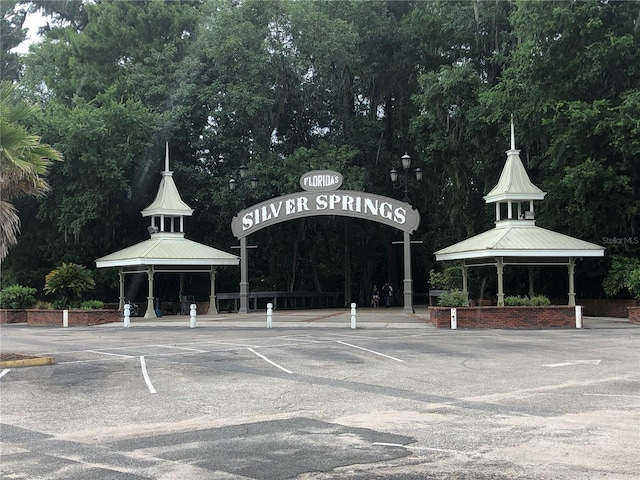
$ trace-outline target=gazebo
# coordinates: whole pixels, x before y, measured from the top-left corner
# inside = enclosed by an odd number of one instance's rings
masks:
[[[156,318],[154,306],[154,274],[159,273],[174,273],[180,275],[180,291],[177,296],[182,297],[183,273],[210,273],[210,298],[208,314],[217,314],[215,298],[215,278],[217,266],[239,266],[239,258],[235,255],[186,239],[184,233],[184,217],[192,215],[193,211],[181,198],[173,179],[173,172],[169,170],[169,151],[167,142],[166,148],[165,165],[157,195],[153,203],[141,211],[142,217],[151,217],[151,222],[147,229],[150,235],[149,239],[95,260],[97,268],[115,267],[119,268],[119,308],[123,309],[125,300],[125,274],[146,273],[148,280],[147,310],[143,318]]]
[[[461,261],[463,274],[463,290],[467,292],[467,276],[469,267],[495,266],[497,270],[497,306],[504,306],[504,294],[503,275],[505,266],[566,266],[568,270],[568,305],[575,306],[574,268],[576,260],[585,257],[603,257],[604,247],[536,226],[535,222],[534,201],[544,200],[545,193],[531,182],[519,155],[520,151],[515,149],[514,125],[511,121],[511,148],[506,152],[507,159],[498,183],[484,198],[486,202],[495,204],[495,228],[435,252],[436,261]],[[533,271],[529,267],[529,294],[533,294]]]

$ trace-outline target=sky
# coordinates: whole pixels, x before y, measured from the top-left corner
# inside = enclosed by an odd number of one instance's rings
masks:
[[[28,49],[30,44],[38,41],[39,38],[37,34],[38,28],[45,25],[48,20],[39,13],[29,13],[22,28],[27,28],[29,31],[27,35],[27,39],[17,47],[11,50],[11,52],[16,53],[24,54],[28,53]]]

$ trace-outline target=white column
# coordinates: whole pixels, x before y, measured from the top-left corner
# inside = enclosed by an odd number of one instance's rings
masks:
[[[498,256],[496,265],[497,269],[497,306],[504,306],[504,300],[503,279],[504,268],[503,263],[503,258]]]
[[[215,287],[216,267],[212,267],[210,274],[210,299],[209,306],[207,314],[210,315],[217,315],[218,311],[216,305],[216,297],[215,299],[216,292]]]
[[[123,269],[119,269],[119,303],[118,310],[122,310],[124,308],[125,300],[125,275],[122,270]]]
[[[249,313],[248,304],[248,270],[247,247],[247,238],[246,236],[240,239],[240,254],[241,278],[239,286],[240,291],[239,294],[239,306],[238,313]]]
[[[508,212],[507,217],[509,220],[513,218],[512,211],[513,210],[512,205],[512,201],[510,200],[508,200]]]
[[[568,272],[569,278],[568,306],[576,306],[575,299],[574,273],[575,267],[575,260],[573,257],[569,257]]]
[[[149,266],[147,273],[148,275],[148,289],[147,308],[145,313],[144,318],[157,318],[155,313],[154,302],[154,270],[153,266]]]
[[[500,202],[496,202],[495,206],[496,210],[496,216],[495,220],[498,221],[500,221]]]
[[[411,256],[410,233],[405,231],[403,238],[404,262],[404,280],[403,284],[404,294],[404,302],[403,313],[414,313],[413,302],[412,280],[411,263]]]

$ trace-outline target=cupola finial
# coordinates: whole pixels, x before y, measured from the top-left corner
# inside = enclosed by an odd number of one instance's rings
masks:
[[[511,150],[515,150],[515,138],[514,127],[513,114],[511,114],[511,127],[510,125],[511,131]]]
[[[169,151],[168,142],[166,142],[166,148],[165,167],[165,171],[169,172]]]

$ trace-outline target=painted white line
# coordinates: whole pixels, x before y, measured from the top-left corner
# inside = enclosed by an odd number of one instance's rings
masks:
[[[293,372],[288,370],[281,366],[268,359],[268,358],[252,349],[253,348],[248,348],[248,350],[255,354],[274,366],[283,371],[287,373],[292,374]]]
[[[87,353],[92,353],[104,355],[121,357],[126,358],[134,358],[134,357],[130,355],[118,354],[106,352],[97,351],[93,350],[86,350]]]
[[[585,393],[582,395],[589,396],[594,396],[615,397],[619,397],[636,398],[640,398],[640,395],[634,395],[614,394],[605,394],[589,393]]]
[[[578,365],[599,365],[601,361],[602,360],[572,360],[574,361],[570,361],[561,363],[542,365],[548,367],[554,368],[557,367],[569,366]]]
[[[0,378],[1,378],[8,373],[11,369],[5,369],[1,372],[0,373]]]
[[[140,356],[140,360],[143,376],[148,387],[151,393],[157,393],[150,380],[147,372],[146,365],[144,358],[144,356]]]
[[[371,445],[377,446],[381,446],[398,447],[414,450],[421,450],[441,452],[448,453],[460,454],[465,455],[474,455],[474,453],[455,450],[450,449],[446,449],[426,447],[421,447],[409,445],[397,444],[380,442],[376,442]]]
[[[335,341],[338,343],[358,349],[362,350],[381,356],[400,362],[404,362],[405,361],[388,355],[387,355],[368,349],[351,344],[346,342],[340,341]]]
[[[175,349],[191,351],[201,353],[208,353],[208,351],[199,349],[184,347],[175,346],[163,345],[155,345],[158,347],[166,348],[171,349]]]

